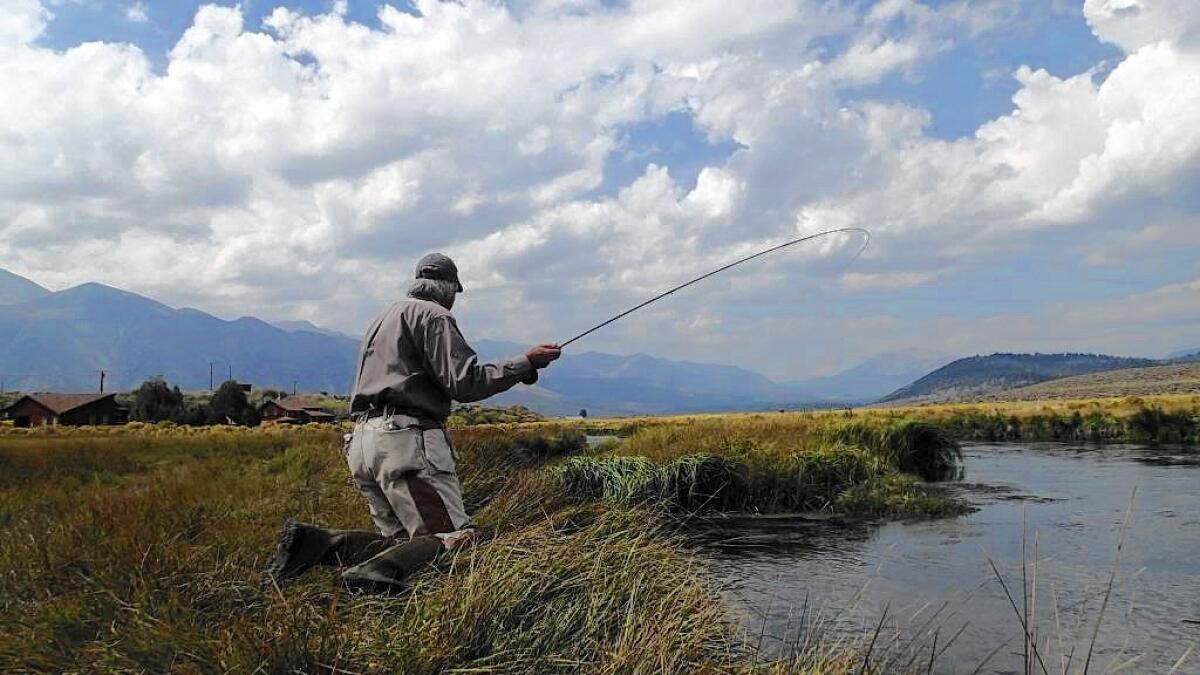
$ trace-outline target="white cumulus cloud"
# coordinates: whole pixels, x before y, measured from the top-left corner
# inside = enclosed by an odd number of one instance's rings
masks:
[[[802,298],[852,297],[943,283],[987,256],[1067,227],[1115,233],[1153,225],[1160,240],[1188,227],[1200,148],[1200,57],[1195,14],[1186,0],[1086,0],[1081,9],[1097,35],[1127,52],[1111,70],[1054,75],[1033,65],[1017,69],[1012,110],[957,141],[927,136],[930,113],[913,104],[863,98],[860,88],[896,75],[907,77],[957,42],[1005,27],[1009,3],[890,0],[867,6],[811,0],[639,0],[617,5],[595,2],[418,1],[411,13],[384,4],[374,29],[347,19],[345,2],[314,16],[278,7],[258,26],[238,6],[201,6],[160,70],[134,45],[96,42],[55,50],[40,43],[52,14],[35,0],[8,0],[0,17],[0,86],[18,95],[0,99],[0,264],[55,287],[94,279],[219,312],[308,319],[352,331],[404,286],[413,260],[432,248],[458,255],[469,289],[460,312],[479,332],[498,337],[539,340],[585,323],[580,311],[601,313],[799,233],[844,226],[870,226],[876,236],[866,258],[836,281],[855,242],[831,240],[720,281],[600,340],[597,345],[628,350],[635,339],[664,352],[773,368],[771,330],[741,330],[741,308],[797,313]],[[649,163],[633,178],[617,184],[611,172],[629,128],[683,114],[706,141],[735,148],[687,174],[678,167]],[[670,342],[669,326],[683,325],[695,340],[686,347]],[[123,5],[130,21],[149,20],[147,3]],[[1152,213],[1145,223],[1122,216],[1132,207]],[[744,348],[727,355],[735,335]]]

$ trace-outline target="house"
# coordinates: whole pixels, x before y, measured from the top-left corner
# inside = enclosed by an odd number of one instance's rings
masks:
[[[116,393],[102,394],[78,394],[32,393],[22,397],[5,410],[6,416],[13,421],[16,427],[27,427],[62,425],[113,425],[126,423],[128,419],[128,410],[118,404],[115,399]]]
[[[279,424],[299,424],[325,422],[332,422],[336,420],[336,415],[332,412],[311,401],[294,397],[265,401],[259,408],[262,425]]]

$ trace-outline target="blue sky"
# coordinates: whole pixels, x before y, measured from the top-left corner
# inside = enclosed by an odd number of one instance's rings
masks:
[[[6,267],[54,288],[95,280],[229,316],[304,319],[353,333],[404,286],[410,263],[431,247],[455,254],[472,283],[457,312],[471,334],[508,340],[549,340],[746,252],[798,234],[845,225],[871,227],[875,238],[865,258],[841,270],[854,242],[799,251],[715,281],[593,338],[592,349],[735,363],[780,379],[832,372],[884,351],[920,347],[952,354],[1029,350],[1098,351],[1152,356],[1200,344],[1200,203],[1189,188],[1200,176],[1200,19],[1185,0],[883,0],[879,2],[526,0],[402,3],[250,0],[239,4],[81,0],[15,0],[10,27],[0,26],[5,85],[28,94],[0,105],[10,132],[0,142],[0,256]]]

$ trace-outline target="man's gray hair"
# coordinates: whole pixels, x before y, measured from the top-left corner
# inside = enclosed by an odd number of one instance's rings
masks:
[[[438,279],[418,278],[411,283],[408,292],[409,297],[435,302],[447,309],[452,309],[459,284],[455,281]]]

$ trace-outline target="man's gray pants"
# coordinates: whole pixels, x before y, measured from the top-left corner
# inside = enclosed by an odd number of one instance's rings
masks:
[[[345,455],[353,481],[364,496],[377,529],[384,537],[435,535],[452,542],[474,526],[464,508],[453,448],[444,428],[433,426],[406,415],[394,414],[374,417],[357,422],[345,448]]]

